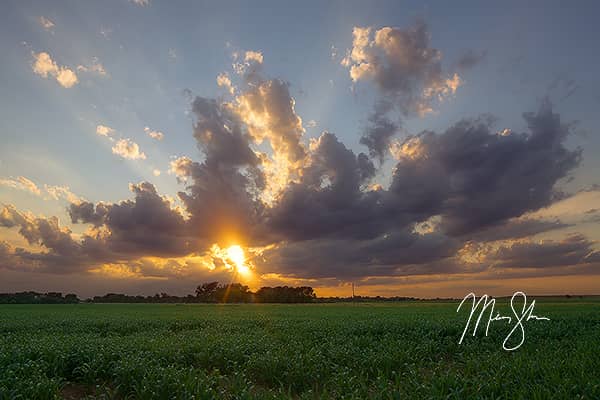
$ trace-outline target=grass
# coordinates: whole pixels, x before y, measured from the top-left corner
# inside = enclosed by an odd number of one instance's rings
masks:
[[[0,399],[112,399],[262,399],[283,398],[306,399],[405,399],[425,398],[454,399],[476,398],[497,399],[600,399],[600,299],[539,300],[535,312],[552,320],[527,323],[525,344],[515,352],[502,351],[502,342],[510,328],[500,321],[491,327],[489,336],[467,337],[462,345],[457,344],[468,315],[455,313],[457,302],[412,302],[388,304],[232,305],[192,305],[144,304],[14,305],[0,306]]]

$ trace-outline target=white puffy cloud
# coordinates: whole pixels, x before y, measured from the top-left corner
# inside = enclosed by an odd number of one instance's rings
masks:
[[[34,61],[32,68],[34,73],[45,78],[49,76],[54,77],[60,85],[66,88],[70,88],[78,83],[78,77],[72,70],[66,67],[57,65],[56,63],[47,52],[41,52],[37,53],[33,53]]]
[[[96,128],[96,133],[101,136],[105,136],[108,137],[114,134],[115,132],[116,131],[112,128],[104,125],[99,124]]]
[[[177,178],[177,179],[181,181],[185,181],[190,173],[190,169],[193,162],[190,158],[185,156],[182,156],[175,159],[170,162],[170,167],[168,171],[169,174],[174,174]]]
[[[148,134],[148,136],[152,138],[160,141],[161,140],[164,138],[164,133],[163,133],[159,131],[150,129],[149,127],[145,127],[144,130],[144,132]]]
[[[112,148],[112,153],[118,155],[125,159],[129,159],[133,160],[140,159],[146,159],[145,153],[141,152],[138,144],[134,142],[130,139],[119,139]]]

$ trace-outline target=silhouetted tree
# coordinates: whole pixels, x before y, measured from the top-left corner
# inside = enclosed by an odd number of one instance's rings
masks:
[[[219,282],[209,282],[198,286],[196,289],[196,298],[201,302],[217,302],[216,293],[219,286]]]

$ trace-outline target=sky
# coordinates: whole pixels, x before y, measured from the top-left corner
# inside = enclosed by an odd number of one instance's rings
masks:
[[[0,115],[0,292],[27,290],[73,292],[83,297],[115,292],[134,294],[189,294],[203,281],[241,282],[249,286],[310,285],[321,296],[349,296],[353,282],[358,295],[461,297],[470,292],[506,295],[518,290],[534,294],[597,294],[600,283],[600,134],[600,92],[597,14],[598,2],[579,2],[575,8],[551,1],[489,3],[474,2],[229,2],[118,0],[102,2],[60,1],[6,1],[1,6],[0,43],[2,50]]]

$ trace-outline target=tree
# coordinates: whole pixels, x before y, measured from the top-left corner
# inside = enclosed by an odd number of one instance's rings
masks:
[[[196,297],[199,301],[204,302],[217,302],[216,293],[219,286],[219,282],[213,282],[205,283],[198,286],[196,290]]]

